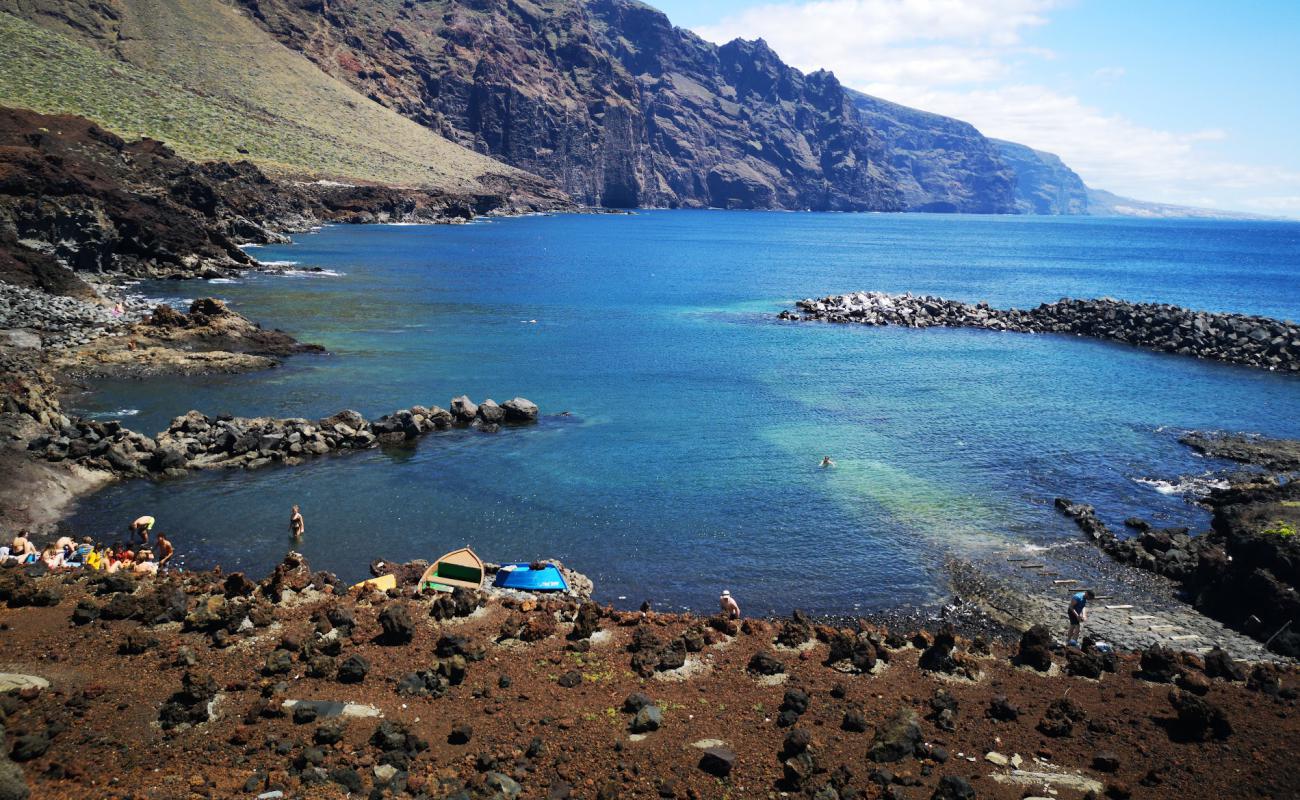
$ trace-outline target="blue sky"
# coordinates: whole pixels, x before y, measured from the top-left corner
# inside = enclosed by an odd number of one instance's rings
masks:
[[[847,85],[902,103],[966,119],[989,135],[1015,140],[1060,154],[1091,185],[1143,199],[1300,217],[1300,1],[1257,0],[1236,4],[1200,0],[1125,2],[1102,0],[729,0],[705,3],[682,0],[649,0],[678,24],[719,43],[738,36],[767,39],[786,61],[802,69],[829,68]]]

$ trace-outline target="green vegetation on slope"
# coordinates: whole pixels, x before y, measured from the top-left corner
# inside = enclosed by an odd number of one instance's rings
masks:
[[[91,46],[2,12],[0,18],[0,104],[28,108],[45,113],[71,113],[89,118],[126,137],[147,136],[167,142],[180,154],[195,160],[247,158],[274,172],[418,186],[461,192],[482,191],[477,179],[485,175],[528,176],[457,145],[383,107],[324,74],[304,58],[278,44],[234,8],[208,0],[134,0],[125,4],[119,51],[131,64],[112,57]]]

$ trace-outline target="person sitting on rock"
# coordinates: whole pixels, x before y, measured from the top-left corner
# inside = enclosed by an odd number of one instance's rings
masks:
[[[1077,647],[1083,622],[1087,619],[1087,602],[1095,598],[1095,593],[1091,590],[1085,590],[1072,595],[1067,611],[1069,626],[1067,636],[1067,644],[1071,647]]]
[[[149,538],[149,534],[155,523],[155,517],[146,515],[138,518],[129,525],[129,532],[133,535],[139,535],[142,544],[148,544]]]
[[[721,613],[728,619],[739,619],[741,615],[740,607],[729,591],[724,589],[719,599]]]
[[[127,549],[122,549],[116,555],[116,557],[110,564],[107,571],[113,573],[122,571],[129,572],[133,570],[135,554],[131,551]]]
[[[47,547],[40,555],[40,559],[48,569],[55,570],[64,567],[64,558],[63,551],[52,545]]]
[[[154,559],[153,552],[147,548],[142,548],[136,553],[135,562],[132,568],[132,572],[143,574],[157,574],[159,565]]]
[[[31,541],[27,531],[23,529],[14,539],[11,545],[10,551],[10,555],[23,563],[31,563],[39,555],[37,549]]]

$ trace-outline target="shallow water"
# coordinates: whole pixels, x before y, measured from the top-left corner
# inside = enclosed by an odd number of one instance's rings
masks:
[[[250,276],[233,283],[143,285],[148,295],[224,296],[250,317],[330,348],[331,356],[297,356],[269,374],[104,384],[83,403],[88,412],[139,411],[126,424],[152,433],[185,410],[318,417],[348,406],[372,416],[415,404],[446,406],[451,396],[529,397],[547,414],[574,414],[491,436],[466,431],[430,436],[415,446],[322,460],[305,467],[115,486],[84,502],[72,524],[106,535],[145,511],[156,515],[191,565],[265,572],[286,550],[288,507],[302,504],[309,531],[301,547],[315,566],[360,579],[370,558],[430,558],[468,542],[490,561],[558,557],[595,578],[599,600],[711,608],[721,587],[737,593],[747,612],[786,611],[795,601],[811,611],[839,612],[934,601],[944,592],[942,557],[1011,541],[1049,545],[1078,535],[1050,506],[1058,494],[1094,503],[1113,524],[1136,512],[1183,524],[1203,523],[1199,510],[1136,479],[1198,474],[1213,466],[1176,444],[1177,429],[1206,427],[1300,437],[1300,380],[1074,337],[781,323],[773,315],[799,297],[869,289],[929,293],[1004,306],[1101,295],[1300,319],[1300,225],[1278,223],[714,212],[650,212],[641,214],[511,219],[448,227],[333,226],[287,246],[252,249],[257,258],[331,270],[333,275]],[[817,468],[824,453],[839,463],[832,471]]]

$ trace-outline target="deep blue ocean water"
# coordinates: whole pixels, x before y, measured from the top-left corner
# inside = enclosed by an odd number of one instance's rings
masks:
[[[252,318],[328,347],[330,356],[297,356],[270,373],[103,384],[82,405],[92,413],[134,408],[126,424],[153,433],[187,410],[316,418],[346,407],[374,416],[415,404],[446,406],[452,396],[531,398],[548,414],[573,412],[527,429],[431,435],[415,446],[320,460],[298,468],[204,475],[161,484],[123,483],[85,500],[72,522],[77,528],[110,536],[138,514],[154,513],[190,564],[264,573],[285,553],[289,505],[301,504],[309,527],[301,548],[315,565],[359,580],[371,558],[431,558],[468,542],[489,561],[560,558],[595,578],[599,600],[711,608],[720,589],[730,588],[750,612],[790,609],[839,612],[936,601],[944,592],[943,558],[1010,543],[1051,544],[1079,536],[1050,506],[1058,494],[1093,503],[1112,524],[1133,513],[1184,524],[1204,524],[1198,509],[1137,480],[1202,473],[1213,466],[1176,443],[1176,431],[1196,427],[1300,437],[1300,379],[1073,337],[782,323],[774,315],[798,298],[857,290],[909,291],[1021,307],[1065,297],[1103,296],[1300,319],[1300,225],[1282,223],[679,211],[491,220],[461,227],[339,226],[251,252],[261,259],[328,268],[336,276],[250,276],[233,283],[143,285],[151,296],[221,296]],[[826,453],[839,464],[833,471],[817,468]]]

